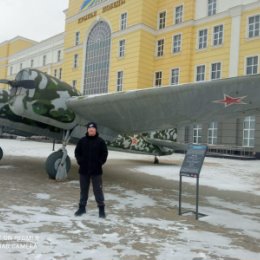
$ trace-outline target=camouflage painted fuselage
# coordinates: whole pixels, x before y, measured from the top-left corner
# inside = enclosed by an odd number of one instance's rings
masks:
[[[79,131],[73,131],[78,129],[82,123],[75,113],[67,107],[66,102],[70,97],[81,95],[78,91],[67,84],[43,72],[33,69],[24,69],[19,72],[16,77],[16,82],[23,80],[33,80],[35,87],[30,89],[22,87],[12,87],[10,91],[4,90],[0,90],[0,126],[6,126],[36,135],[45,135],[51,137],[61,138],[63,130],[72,130],[73,141],[81,138],[85,130],[84,128]],[[105,138],[109,147],[113,149],[131,152],[158,155],[171,154],[173,150],[157,146],[146,140],[146,138],[152,138],[176,141],[176,129],[172,129],[162,131],[130,136],[126,135],[119,135],[115,138]],[[101,135],[102,137],[102,128]]]
[[[64,129],[72,129],[76,124],[76,116],[74,112],[67,108],[65,101],[72,96],[76,96],[80,93],[67,84],[58,80],[55,78],[37,70],[31,69],[26,69],[19,72],[16,78],[17,81],[22,80],[34,80],[35,84],[35,88],[31,89],[26,89],[22,87],[14,88],[11,92],[9,102],[9,106],[13,113],[19,116],[33,120],[59,128]]]
[[[175,129],[167,129],[169,130],[158,131],[136,135],[131,136],[127,135],[119,135],[113,142],[109,142],[108,144],[112,149],[119,150],[125,150],[137,153],[151,154],[160,156],[161,155],[165,155],[172,154],[175,150],[155,145],[146,140],[149,139],[147,138],[152,139],[169,140],[175,142],[177,141],[177,130]]]

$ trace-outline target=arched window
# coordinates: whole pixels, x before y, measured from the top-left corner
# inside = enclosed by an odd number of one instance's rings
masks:
[[[85,70],[84,77],[84,94],[87,95],[106,93],[108,92],[109,67],[110,55],[111,35],[111,31],[109,26],[105,21],[100,21],[93,27],[90,33],[87,41],[86,52]]]

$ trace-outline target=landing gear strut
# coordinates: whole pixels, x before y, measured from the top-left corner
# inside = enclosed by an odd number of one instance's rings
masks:
[[[0,161],[2,159],[3,155],[3,151],[1,147],[0,148]]]
[[[46,161],[45,166],[45,167],[50,179],[62,180],[67,178],[67,174],[69,171],[71,167],[71,162],[69,157],[67,153],[66,145],[68,144],[70,137],[70,131],[66,131],[66,133],[63,138],[63,142],[62,147],[61,149],[49,155]]]
[[[155,156],[154,159],[154,164],[159,164],[159,160],[157,156]]]

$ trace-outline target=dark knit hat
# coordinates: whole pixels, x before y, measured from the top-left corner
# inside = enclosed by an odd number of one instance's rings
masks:
[[[90,122],[86,125],[87,129],[90,128],[96,128],[97,130],[97,124],[94,122]]]

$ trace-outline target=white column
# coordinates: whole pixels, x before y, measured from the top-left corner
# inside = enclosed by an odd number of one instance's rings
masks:
[[[231,30],[230,55],[229,75],[229,77],[234,77],[238,76],[239,62],[240,41],[240,37],[241,11],[241,6],[239,6],[231,9],[230,10],[230,15],[232,18]]]

